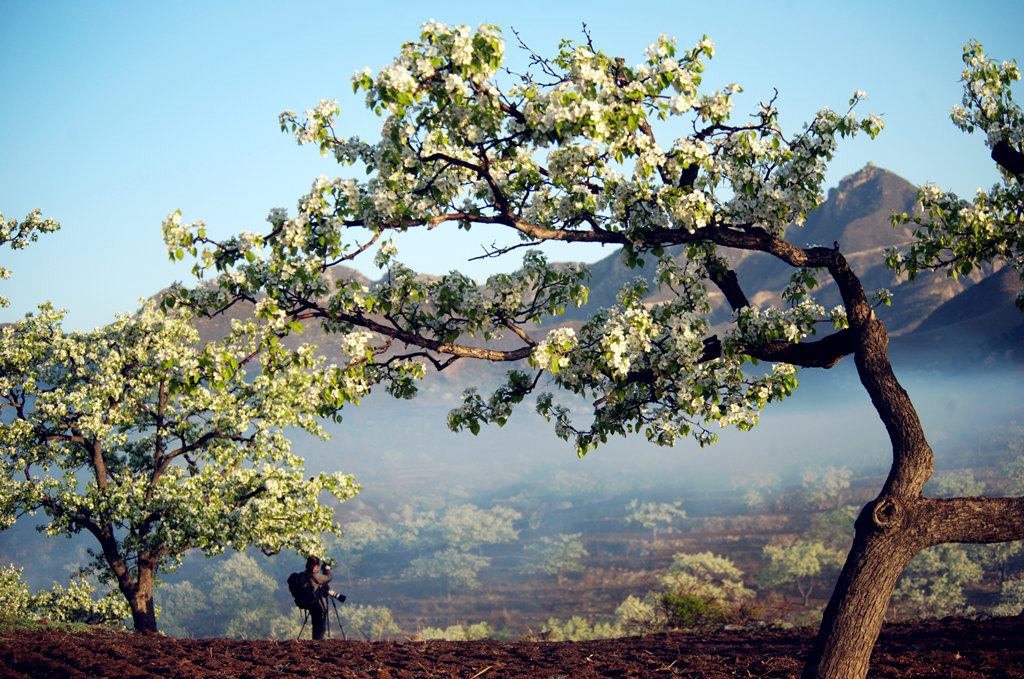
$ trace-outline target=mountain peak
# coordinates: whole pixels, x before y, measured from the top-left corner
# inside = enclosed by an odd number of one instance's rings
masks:
[[[845,203],[852,200],[862,203],[883,199],[887,197],[894,197],[900,202],[905,202],[908,195],[916,202],[916,188],[904,179],[893,173],[870,162],[861,169],[841,179],[837,186],[829,190],[827,202],[836,203]]]
[[[806,240],[821,243],[839,242],[845,254],[872,251],[907,242],[912,238],[909,229],[894,229],[890,220],[892,214],[913,211],[917,202],[917,189],[903,178],[870,162],[859,170],[843,178],[836,187],[829,190],[827,200],[815,211],[809,214],[804,227]]]
[[[887,175],[897,176],[892,173],[869,162],[863,168],[841,179],[837,189],[840,191],[849,191],[866,182],[874,180]]]

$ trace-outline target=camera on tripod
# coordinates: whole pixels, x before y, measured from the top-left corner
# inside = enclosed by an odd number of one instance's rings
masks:
[[[321,560],[320,569],[323,574],[327,576],[331,576],[333,567],[331,561],[325,558]],[[329,588],[326,593],[331,598],[339,602],[344,602],[346,599],[345,595],[339,593]]]

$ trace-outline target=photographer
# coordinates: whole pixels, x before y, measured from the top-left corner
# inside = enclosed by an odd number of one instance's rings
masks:
[[[315,595],[313,604],[307,607],[311,617],[312,625],[312,640],[319,640],[323,638],[327,624],[328,597],[332,597],[339,601],[344,601],[346,597],[331,590],[329,584],[333,578],[333,574],[329,564],[314,556],[309,556],[306,562],[305,573],[314,586]]]

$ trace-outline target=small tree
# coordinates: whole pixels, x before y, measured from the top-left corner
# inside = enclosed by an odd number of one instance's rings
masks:
[[[392,527],[383,524],[371,518],[365,518],[343,524],[343,536],[325,536],[325,551],[334,561],[336,577],[339,571],[346,574],[350,586],[353,575],[369,556],[385,552],[392,548],[399,538],[398,532]]]
[[[742,583],[743,573],[730,559],[707,552],[695,554],[677,554],[661,579],[662,590],[656,596],[666,617],[666,623],[670,628],[701,626],[745,618],[744,609],[755,594]]]
[[[302,553],[315,551],[321,532],[335,530],[331,507],[319,502],[324,491],[343,502],[359,490],[350,477],[341,474],[305,476],[302,461],[291,454],[282,430],[289,426],[320,434],[316,418],[326,397],[333,403],[340,385],[350,374],[340,368],[323,368],[310,351],[286,352],[275,344],[263,344],[242,325],[222,344],[201,345],[187,315],[164,313],[149,302],[139,312],[92,332],[63,333],[61,313],[44,304],[38,314],[0,330],[0,528],[7,528],[22,516],[41,510],[48,516],[47,535],[90,534],[99,544],[87,569],[116,584],[129,604],[136,631],[157,631],[153,592],[159,572],[174,570],[185,552],[194,548],[210,555],[255,544],[269,554],[287,547]],[[256,375],[246,374],[248,364],[260,365]]]
[[[837,510],[842,506],[842,491],[850,487],[852,472],[848,467],[842,466],[827,465],[805,469],[801,474],[801,480],[807,502],[815,507],[826,503],[833,504],[833,508]]]
[[[550,641],[582,641],[611,638],[617,635],[617,631],[611,622],[592,622],[581,616],[576,615],[567,619],[549,618],[541,628],[541,638]]]
[[[830,571],[834,579],[843,562],[843,553],[836,549],[831,549],[819,542],[799,540],[789,545],[766,545],[763,549],[762,555],[768,562],[766,569],[759,575],[759,581],[762,587],[772,587],[793,582],[802,598],[802,605],[806,608],[815,587]]]
[[[812,517],[810,527],[807,533],[807,538],[813,541],[819,542],[832,549],[839,549],[844,552],[848,551],[854,535],[854,527],[860,508],[853,505],[848,505],[840,509],[816,514]]]
[[[617,608],[615,614],[615,629],[627,635],[642,634],[652,631],[653,623],[658,615],[651,597],[640,598],[630,594]]]
[[[466,551],[476,550],[483,545],[510,541],[518,538],[518,531],[513,524],[522,517],[518,512],[510,508],[498,506],[487,509],[482,509],[472,504],[464,503],[447,507],[442,512],[435,509],[406,505],[400,508],[401,527],[396,530],[396,540],[421,550],[431,548],[448,547]]]
[[[981,581],[984,572],[980,564],[971,559],[970,553],[963,545],[943,544],[922,551],[908,564],[893,593],[894,605],[915,617],[943,617],[949,615],[965,615],[973,612],[973,608],[968,606],[964,588],[968,583]]]
[[[249,554],[236,552],[207,566],[194,581],[165,584],[161,587],[156,598],[160,608],[161,627],[169,634],[193,637],[222,637],[244,639],[286,639],[295,637],[295,616],[280,613],[276,596],[281,590],[281,583],[263,570],[256,558]],[[293,613],[290,599],[288,613]]]
[[[779,476],[773,472],[754,474],[743,476],[734,480],[732,484],[732,489],[742,493],[742,500],[748,509],[756,510],[765,508],[769,500],[777,490],[781,483]]]
[[[390,610],[385,606],[355,605],[348,604],[337,608],[340,623],[347,637],[353,637],[357,636],[367,641],[380,641],[397,634],[401,631]]]
[[[480,584],[477,576],[479,571],[490,564],[491,558],[470,553],[454,547],[448,547],[412,560],[403,572],[403,576],[412,579],[437,580],[441,582],[446,597],[451,598],[452,587],[478,588]]]
[[[647,502],[640,504],[638,500],[634,499],[626,507],[630,512],[627,518],[627,522],[636,522],[652,530],[652,541],[656,543],[659,524],[671,525],[676,520],[686,518],[686,511],[679,508],[680,502],[672,503],[663,503]]]
[[[458,623],[443,629],[428,627],[423,629],[420,633],[420,639],[428,640],[466,641],[495,638],[496,632],[486,621],[468,625]]]
[[[999,603],[993,610],[993,614],[1006,616],[1013,615],[1020,615],[1024,614],[1024,579],[1008,580],[1002,584],[1001,589]]]
[[[581,539],[581,534],[576,534],[559,534],[553,537],[547,536],[541,537],[539,541],[528,544],[524,547],[524,551],[529,555],[529,560],[521,567],[521,571],[528,574],[541,573],[548,575],[556,575],[559,587],[563,584],[564,574],[580,572],[584,570],[581,559],[588,554]]]
[[[937,473],[925,487],[926,492],[937,497],[979,496],[985,493],[985,482],[976,480],[972,471],[968,469],[952,472]]]

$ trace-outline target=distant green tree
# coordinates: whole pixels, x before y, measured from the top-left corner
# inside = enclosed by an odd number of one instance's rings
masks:
[[[791,583],[795,585],[802,598],[802,605],[806,608],[815,587],[831,576],[833,580],[842,566],[845,554],[837,549],[830,548],[819,542],[804,540],[799,540],[787,545],[766,545],[763,549],[762,556],[768,563],[758,578],[761,587],[774,587]]]
[[[161,626],[163,633],[175,637],[186,638],[205,635],[205,630],[198,629],[197,621],[201,620],[205,621],[205,615],[209,610],[210,604],[205,592],[188,580],[162,584],[158,592]]]
[[[1007,494],[1014,495],[1024,494],[1024,454],[1019,453],[1003,465],[1003,470],[1010,485]],[[1020,441],[1013,447],[1017,449],[1024,447],[1024,441]]]
[[[742,500],[749,509],[763,509],[767,504],[768,500],[781,483],[779,476],[773,472],[766,472],[746,476],[736,479],[732,485],[733,490],[742,492]]]
[[[430,548],[454,548],[464,551],[474,550],[485,544],[494,544],[515,540],[519,535],[514,523],[521,518],[521,514],[510,508],[499,506],[484,510],[472,504],[464,503],[440,508],[425,508],[406,505],[399,509],[397,541],[420,550]]]
[[[976,480],[970,468],[956,471],[936,473],[930,481],[925,485],[924,492],[930,496],[946,498],[964,496],[980,496],[984,494],[986,486],[984,482]]]
[[[655,623],[657,616],[653,595],[642,598],[630,594],[617,608],[615,614],[615,625],[622,635],[637,635],[644,634],[654,631],[652,627]]]
[[[666,572],[660,579],[661,589],[655,596],[660,614],[664,617],[663,623],[666,628],[694,627],[740,619],[745,616],[745,608],[754,597],[754,592],[743,584],[743,572],[728,558],[708,552],[694,554],[677,553]]]
[[[163,625],[168,634],[185,637],[219,637],[245,639],[281,639],[294,638],[302,617],[280,611],[277,595],[283,585],[264,570],[253,556],[237,551],[226,558],[209,563],[194,580],[165,584],[159,591]]]
[[[976,562],[1000,585],[1004,584],[1014,572],[1014,564],[1019,564],[1019,558],[1024,552],[1024,540],[1011,542],[990,544],[968,544],[967,549],[971,559]]]
[[[682,502],[666,503],[647,502],[640,504],[638,499],[633,499],[626,507],[630,512],[627,517],[626,521],[639,523],[643,526],[652,530],[652,541],[656,542],[659,524],[671,525],[675,521],[686,517],[686,512],[678,507]]]
[[[541,635],[545,640],[556,641],[582,641],[617,637],[617,631],[612,623],[599,621],[592,622],[581,616],[573,616],[567,619],[549,618],[541,628]]]
[[[943,617],[949,615],[968,615],[975,609],[967,604],[965,585],[980,581],[984,574],[980,564],[973,560],[967,548],[960,544],[942,544],[922,551],[911,560],[898,582],[893,595],[893,603],[900,612],[913,617]]]
[[[483,622],[467,625],[458,623],[442,629],[431,627],[424,628],[420,633],[420,639],[425,640],[466,641],[495,638],[499,635],[489,623]]]
[[[484,510],[469,504],[460,504],[447,509],[439,519],[435,527],[442,537],[445,544],[464,550],[476,549],[484,544],[494,544],[512,541],[518,538],[519,532],[514,526],[515,521],[521,519],[521,514],[513,509],[499,506]]]
[[[1017,579],[1004,582],[1001,587],[999,602],[992,612],[995,615],[1005,616],[1020,615],[1024,615],[1024,579]]]
[[[277,595],[281,590],[283,584],[268,574],[252,555],[237,552],[206,570],[206,593],[211,606],[208,615],[218,622],[223,632],[217,635],[231,638],[252,639],[282,638],[276,635],[283,631],[289,635],[297,616],[284,615],[279,611]]]
[[[520,571],[528,574],[539,573],[550,575],[555,575],[559,586],[563,585],[563,578],[566,573],[576,573],[584,570],[581,559],[588,554],[581,539],[581,534],[566,534],[562,533],[555,536],[543,536],[538,541],[525,545],[524,550],[528,556],[528,561],[520,567]]]
[[[451,596],[452,587],[479,587],[478,572],[490,564],[491,559],[478,553],[483,545],[507,542],[517,539],[519,534],[514,522],[521,518],[521,513],[506,507],[497,506],[486,510],[467,503],[441,508],[423,508],[407,505],[400,508],[398,515],[399,524],[396,528],[397,542],[422,554],[411,560],[401,574],[404,578],[437,580],[441,582],[446,596]]]
[[[807,539],[819,542],[832,549],[840,549],[846,552],[849,548],[854,535],[854,523],[861,508],[854,505],[848,505],[839,509],[815,514],[811,519],[811,523],[807,535]]]
[[[359,637],[367,641],[379,641],[393,637],[401,632],[400,628],[394,619],[391,610],[383,606],[345,604],[336,607],[338,618],[347,638]]]
[[[342,535],[338,536],[331,535],[325,536],[325,554],[329,554],[334,561],[336,577],[343,572],[350,582],[353,575],[367,559],[395,548],[400,539],[398,530],[394,527],[369,518],[365,518],[343,524]],[[371,564],[375,569],[377,564]]]
[[[842,491],[851,486],[852,471],[846,466],[825,465],[807,468],[800,475],[806,501],[813,506],[831,505],[835,509],[842,507]]]
[[[413,559],[403,572],[403,576],[410,579],[436,580],[441,582],[446,597],[450,598],[453,587],[475,588],[480,586],[478,572],[491,563],[491,558],[471,553],[455,547],[450,547],[438,550],[430,554]]]
[[[736,603],[746,601],[753,597],[754,593],[743,584],[743,571],[737,567],[731,559],[708,552],[692,554],[680,553],[675,555],[665,574],[660,579],[661,585],[668,588],[697,595],[710,597],[718,601]]]

